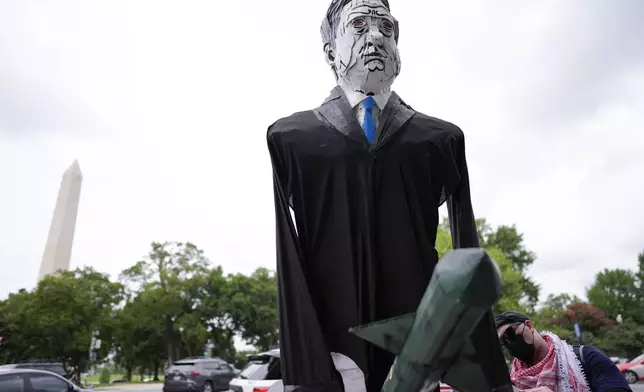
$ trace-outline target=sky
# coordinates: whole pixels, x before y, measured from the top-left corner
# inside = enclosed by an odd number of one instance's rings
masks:
[[[166,1],[0,0],[0,299],[22,288],[34,288],[63,170],[77,158],[84,175],[71,267],[90,266],[114,276],[146,255],[152,241],[190,241],[203,248],[209,258],[229,272],[251,273],[256,267],[275,267],[274,214],[271,167],[265,140],[267,127],[279,118],[320,105],[334,85],[333,75],[324,61],[319,28],[329,0]],[[399,21],[402,69],[393,89],[416,110],[458,124],[465,134],[475,215],[495,225],[514,224],[524,235],[525,245],[538,255],[530,273],[542,287],[542,294],[566,292],[582,295],[602,268],[635,268],[637,254],[644,250],[644,55],[643,0],[543,0],[539,2],[390,0],[393,14]]]

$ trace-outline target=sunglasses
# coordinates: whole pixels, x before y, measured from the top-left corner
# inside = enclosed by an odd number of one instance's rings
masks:
[[[523,323],[518,323],[512,325],[505,330],[501,338],[502,343],[505,344],[513,341],[517,339],[517,336],[523,335],[523,333],[525,330],[525,324]],[[524,329],[522,330],[520,334],[518,334],[515,330],[515,328],[519,327],[520,325],[524,325]]]

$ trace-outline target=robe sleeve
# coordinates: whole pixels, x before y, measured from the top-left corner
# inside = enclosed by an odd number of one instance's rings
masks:
[[[276,240],[280,351],[283,383],[286,391],[309,392],[343,392],[342,381],[334,366],[310,291],[310,285],[307,278],[314,279],[307,275],[306,261],[302,254],[297,231],[290,214],[289,203],[292,185],[290,179],[294,174],[288,154],[271,135],[269,128],[268,143],[273,169],[274,194],[276,225]]]
[[[479,247],[478,237],[471,199],[468,169],[466,160],[464,136],[461,130],[456,128],[458,131],[455,138],[451,140],[451,144],[450,148],[458,179],[452,192],[447,201],[447,205],[450,224],[451,235],[454,249],[462,248]]]

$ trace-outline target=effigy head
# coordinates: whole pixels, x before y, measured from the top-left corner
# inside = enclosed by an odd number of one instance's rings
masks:
[[[400,72],[400,59],[397,45],[399,34],[399,28],[397,20],[391,15],[388,0],[333,0],[321,25],[321,32],[326,60],[333,70],[338,84],[344,87],[369,95],[387,92]]]

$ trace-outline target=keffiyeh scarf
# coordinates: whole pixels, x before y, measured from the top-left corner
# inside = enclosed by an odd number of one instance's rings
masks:
[[[586,381],[582,367],[571,346],[557,336],[549,332],[542,332],[541,335],[548,344],[549,348],[548,352],[544,359],[530,367],[515,358],[510,376],[514,385],[521,390],[534,388],[543,386],[548,388],[554,392],[590,392],[590,389]]]

